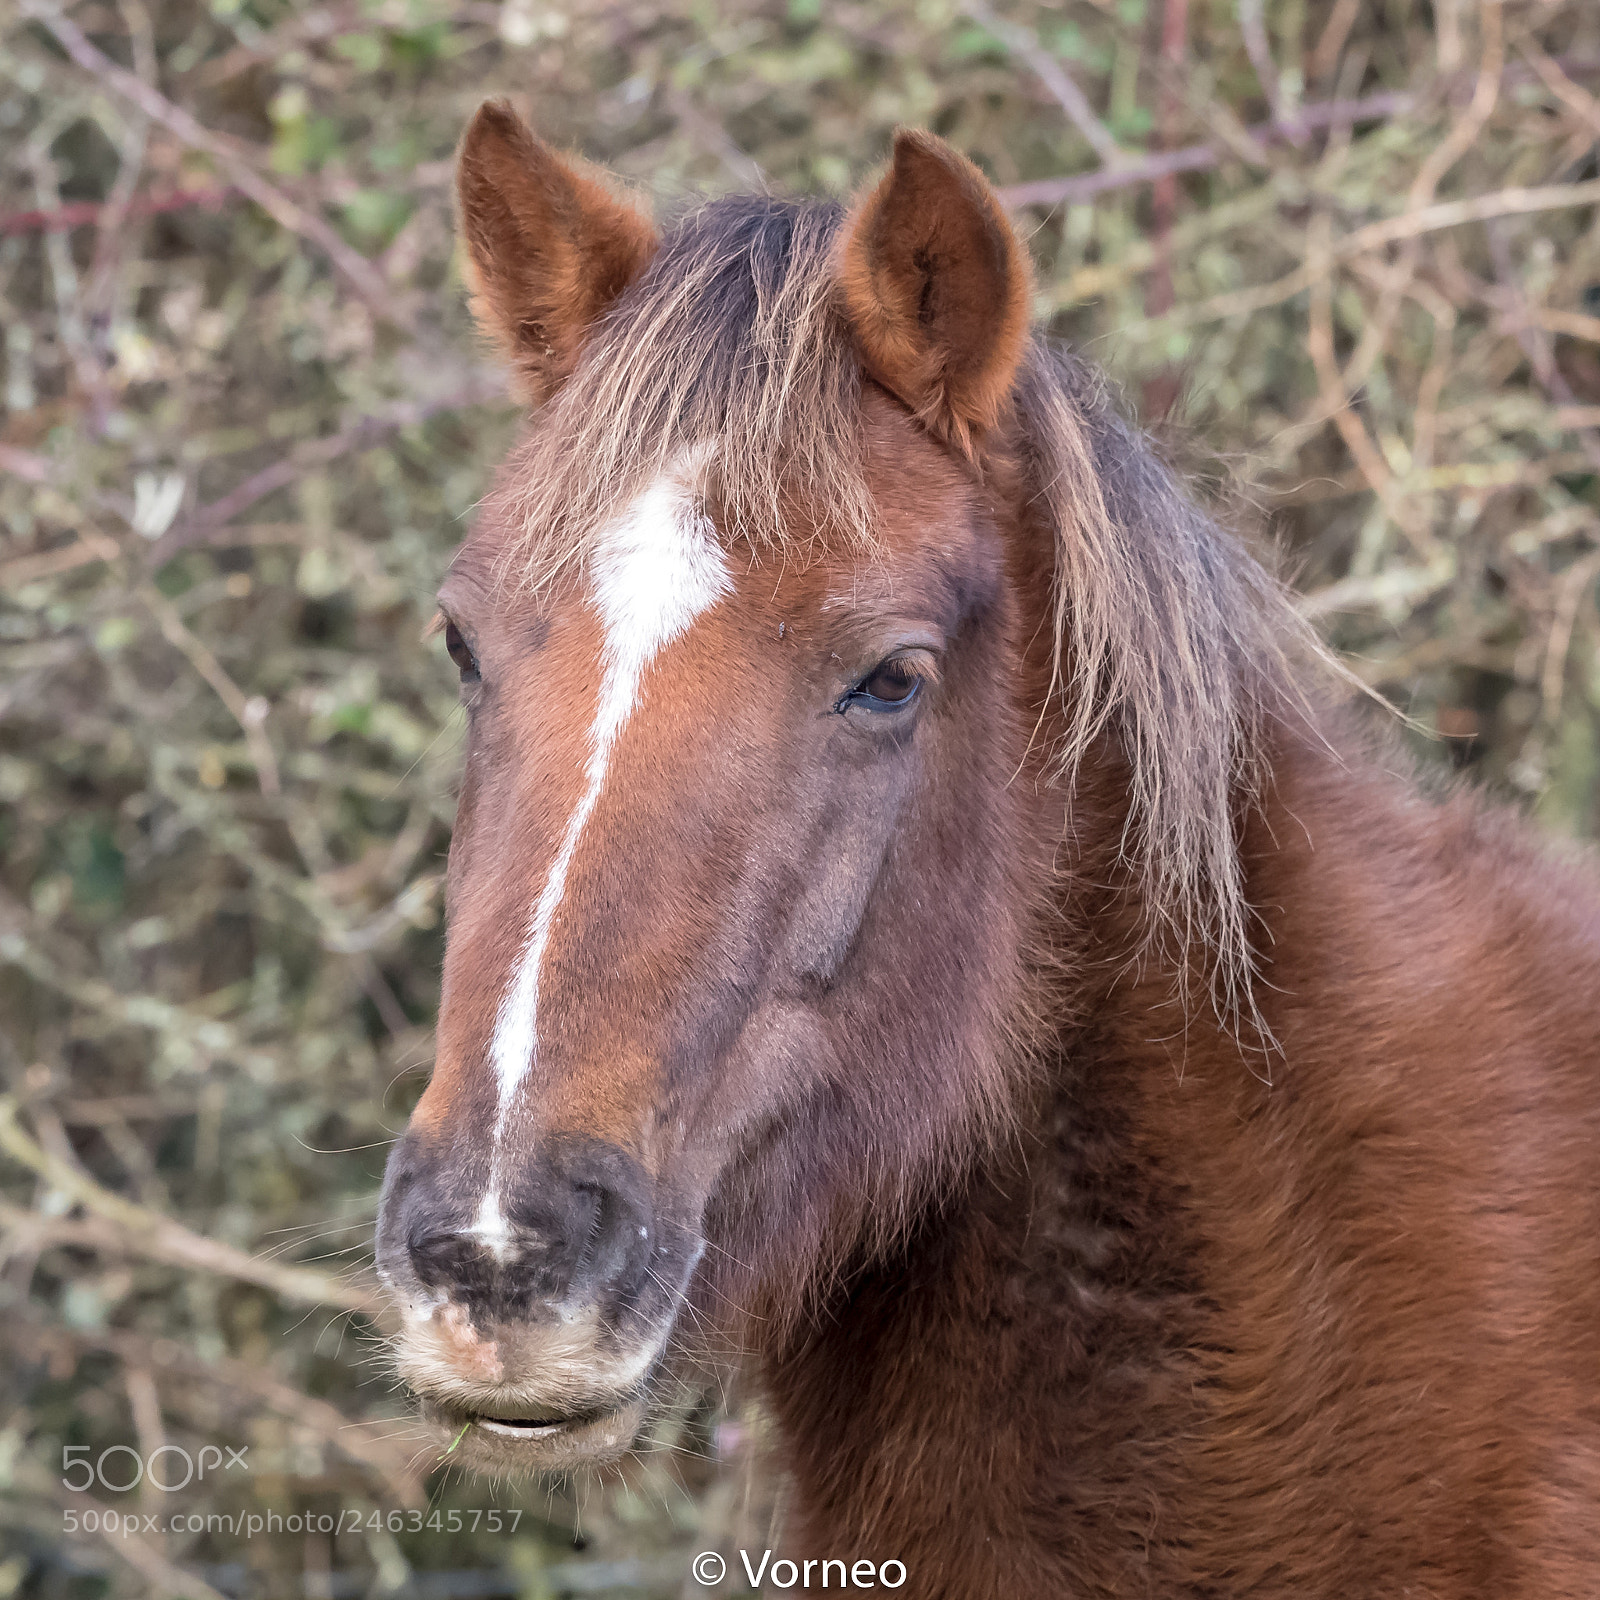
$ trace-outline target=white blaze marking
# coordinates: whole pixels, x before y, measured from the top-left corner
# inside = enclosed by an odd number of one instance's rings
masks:
[[[590,737],[585,790],[568,822],[549,873],[532,911],[524,950],[498,1014],[491,1052],[499,1089],[498,1145],[515,1094],[530,1072],[538,1046],[538,1005],[542,964],[580,838],[601,794],[615,743],[638,703],[643,674],[657,653],[732,588],[729,568],[700,502],[700,478],[706,457],[698,455],[645,490],[601,537],[592,559],[593,602],[604,624],[603,676]],[[480,1209],[479,1226],[487,1239],[503,1226],[495,1182]]]

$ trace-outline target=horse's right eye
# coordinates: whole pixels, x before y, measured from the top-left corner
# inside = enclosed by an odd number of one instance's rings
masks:
[[[445,630],[445,643],[448,654],[459,669],[463,685],[473,686],[482,681],[477,660],[461,632],[455,623],[449,622]]]

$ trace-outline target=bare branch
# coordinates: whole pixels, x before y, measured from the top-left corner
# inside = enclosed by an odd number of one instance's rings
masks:
[[[1177,173],[1213,169],[1230,153],[1218,143],[1207,141],[1090,172],[1058,178],[1033,180],[1000,188],[1001,198],[1010,206],[1072,204],[1091,199],[1098,195]],[[1420,109],[1429,97],[1405,91],[1384,91],[1357,99],[1342,99],[1303,105],[1292,116],[1253,124],[1245,130],[1250,137],[1263,142],[1293,141],[1313,131],[1405,116]],[[1600,75],[1600,58],[1576,57],[1558,63],[1567,78]],[[1532,67],[1515,67],[1504,70],[1501,83],[1508,85],[1530,81],[1539,76]]]
[[[65,1330],[24,1317],[19,1323],[20,1342],[36,1356],[67,1339],[82,1349],[109,1352],[130,1367],[143,1368],[167,1381],[170,1393],[190,1394],[201,1384],[230,1390],[239,1401],[252,1402],[314,1433],[350,1460],[358,1462],[381,1478],[395,1504],[407,1506],[417,1503],[423,1486],[411,1464],[413,1449],[367,1432],[367,1427],[326,1400],[307,1395],[267,1370],[230,1357],[203,1357],[172,1339],[154,1339],[125,1330]],[[77,1240],[91,1248],[104,1248],[103,1240],[58,1230],[75,1225],[52,1219],[50,1239]],[[10,1210],[0,1205],[0,1222],[11,1223]],[[381,1418],[378,1425],[388,1425],[392,1418]]]
[[[1594,133],[1600,136],[1600,102],[1575,82],[1562,67],[1526,36],[1519,45],[1519,51],[1551,93],[1559,100]]]
[[[1394,524],[1404,532],[1414,548],[1430,565],[1442,559],[1437,540],[1424,517],[1407,501],[1379,447],[1351,405],[1347,386],[1337,364],[1333,340],[1329,217],[1320,212],[1311,220],[1309,267],[1314,271],[1307,338],[1307,346],[1318,380],[1322,409],[1334,422],[1356,466]]]
[[[1504,216],[1532,214],[1600,203],[1600,179],[1575,184],[1510,188],[1461,200],[1440,203],[1368,225],[1334,243],[1334,257],[1348,258],[1425,233]]]
[[[125,1522],[91,1497],[58,1490],[57,1496],[63,1504],[77,1510],[82,1527],[90,1526],[86,1513],[96,1512],[93,1526],[99,1530],[99,1536],[113,1553],[147,1581],[150,1593],[170,1597],[174,1600],[227,1600],[221,1593],[198,1577],[173,1564],[157,1547],[138,1534],[130,1532]]]
[[[0,470],[36,484],[49,483],[55,476],[55,469],[48,458],[13,446],[0,443]]]

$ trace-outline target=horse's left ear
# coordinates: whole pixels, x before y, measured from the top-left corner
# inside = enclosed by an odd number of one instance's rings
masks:
[[[474,312],[480,325],[513,357],[529,397],[537,403],[548,397],[570,374],[593,322],[649,263],[659,239],[651,222],[537,138],[505,101],[484,103],[462,139],[457,168],[459,219]]]
[[[1025,348],[1031,304],[1031,272],[1024,252],[991,186],[977,167],[930,133],[902,130],[896,134],[890,171],[857,205],[844,230],[838,272],[843,305],[869,374],[903,401],[934,432],[969,454],[975,436],[994,426],[1004,410]]]

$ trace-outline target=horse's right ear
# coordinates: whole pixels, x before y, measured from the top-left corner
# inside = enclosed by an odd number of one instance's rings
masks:
[[[591,324],[647,265],[659,241],[652,223],[541,142],[505,101],[484,103],[465,133],[458,156],[457,179],[460,229],[474,314],[480,324],[511,356],[528,398],[539,404],[571,374]]]

